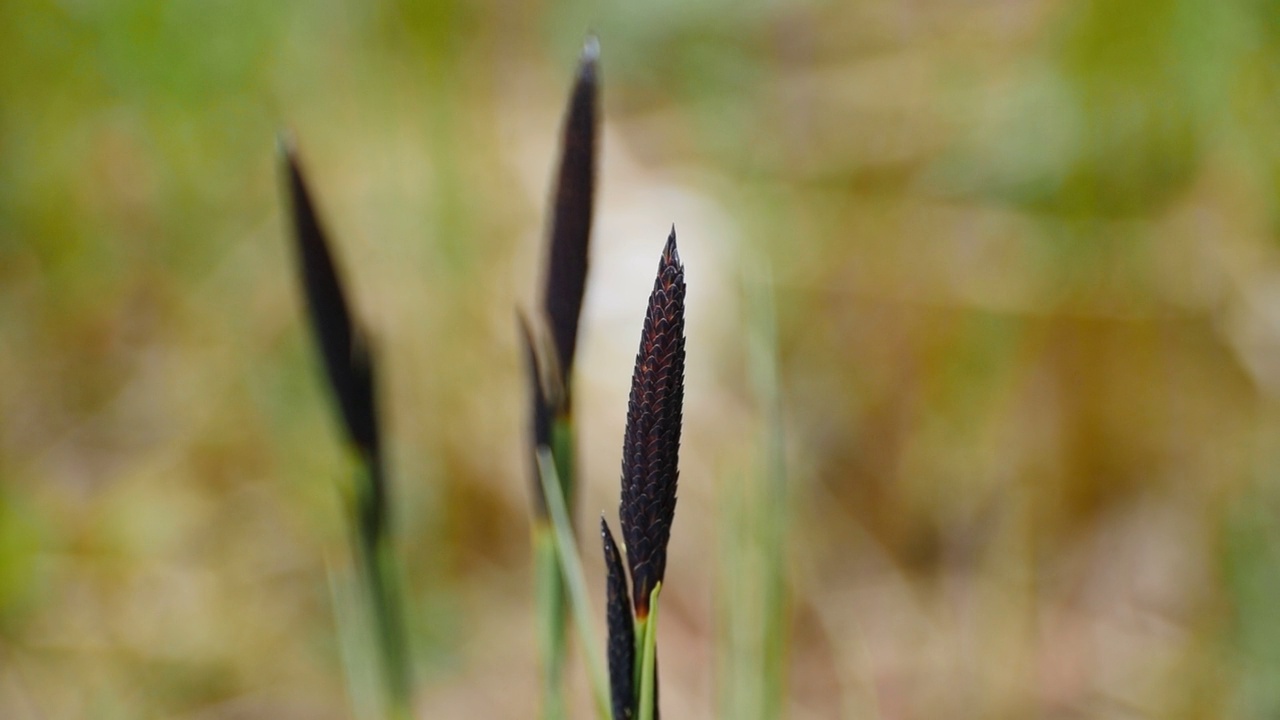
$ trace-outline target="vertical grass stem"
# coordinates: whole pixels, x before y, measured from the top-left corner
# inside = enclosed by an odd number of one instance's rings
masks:
[[[609,720],[611,715],[608,684],[600,649],[599,639],[591,623],[585,579],[580,557],[577,551],[564,499],[558,491],[560,486],[556,474],[555,462],[549,449],[543,446],[537,452],[542,488],[552,522],[557,555],[570,602],[570,608],[585,657],[597,716],[602,720]]]

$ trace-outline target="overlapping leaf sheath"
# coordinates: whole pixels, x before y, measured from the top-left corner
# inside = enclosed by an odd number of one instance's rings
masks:
[[[602,516],[601,521],[601,532],[607,571],[607,595],[606,616],[608,635],[607,648],[613,718],[617,720],[630,720],[633,716],[635,697],[634,675],[636,646],[631,604],[629,598],[625,571],[621,557],[607,523]]]
[[[540,358],[545,357],[545,352],[541,352],[528,318],[521,311],[517,316],[518,325],[525,347],[526,372],[529,379],[530,402],[532,409],[532,426],[535,451],[538,447],[549,447],[551,443],[551,427],[553,420],[553,409],[558,403],[559,388],[553,386],[549,388],[545,371],[540,362]],[[538,470],[535,462],[535,490],[534,495],[539,517],[546,517],[545,499],[538,487]]]
[[[685,355],[684,318],[685,284],[673,227],[663,252],[655,282],[649,300],[631,386],[623,448],[620,520],[631,576],[636,618],[647,618],[650,593],[664,577],[667,547],[676,501],[682,410]]]

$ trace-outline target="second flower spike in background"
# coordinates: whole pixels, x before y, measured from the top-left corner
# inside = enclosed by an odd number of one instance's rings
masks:
[[[585,41],[563,121],[560,159],[551,201],[544,280],[540,300],[541,312],[531,321],[521,317],[531,389],[533,452],[533,539],[536,601],[538,605],[543,719],[556,720],[566,716],[563,672],[567,654],[567,593],[561,574],[560,561],[537,457],[544,449],[549,452],[556,470],[554,491],[564,502],[567,518],[572,522],[575,492],[575,432],[572,415],[572,378],[580,315],[587,280],[591,226],[594,207],[598,113],[598,43],[593,36]]]

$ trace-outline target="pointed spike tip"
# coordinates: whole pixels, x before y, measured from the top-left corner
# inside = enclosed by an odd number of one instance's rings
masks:
[[[585,38],[579,60],[581,69],[579,74],[584,74],[588,72],[594,73],[595,68],[599,61],[600,47],[598,38],[593,32]]]
[[[593,34],[586,37],[580,52],[576,74],[576,84],[579,88],[584,87],[590,87],[593,94],[597,85],[597,77],[600,49],[597,37]]]
[[[287,160],[291,165],[295,163],[296,152],[296,138],[293,132],[285,127],[276,132],[276,146],[278,155]]]
[[[663,260],[664,264],[673,264],[679,268],[683,269],[677,246],[677,237],[674,224],[673,224],[663,252]]]

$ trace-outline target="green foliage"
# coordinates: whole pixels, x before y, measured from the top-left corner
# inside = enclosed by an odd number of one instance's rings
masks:
[[[562,577],[568,592],[570,610],[574,619],[579,640],[584,654],[597,716],[602,720],[610,718],[609,688],[601,654],[602,645],[592,623],[584,572],[574,539],[572,526],[564,500],[559,491],[561,485],[556,475],[554,460],[547,448],[539,448],[537,455],[542,489],[546,499]]]
[[[638,680],[636,684],[638,696],[638,708],[637,717],[641,720],[654,720],[658,717],[657,702],[657,648],[656,644],[659,606],[658,601],[663,582],[658,581],[650,594],[650,598],[647,604],[649,615],[635,624],[638,637]]]

